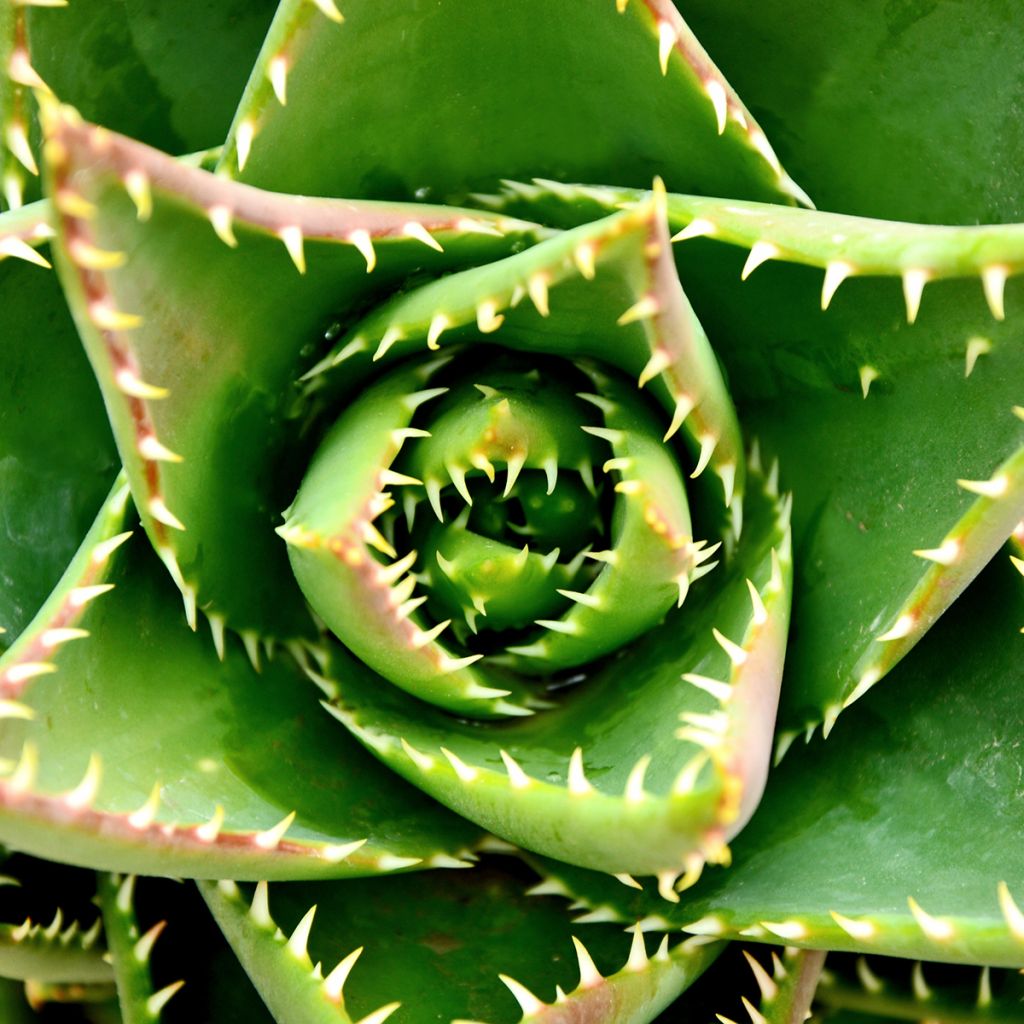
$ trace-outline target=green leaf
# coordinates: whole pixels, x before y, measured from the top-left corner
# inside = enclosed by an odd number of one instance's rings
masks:
[[[840,0],[823,5],[815,0],[769,0],[755,4],[740,0],[677,0],[677,5],[721,67],[751,104],[787,166],[812,193],[820,207],[863,215],[940,223],[978,223],[1024,220],[1024,171],[1018,156],[1024,146],[1024,128],[1007,112],[1016,109],[1024,96],[1016,68],[1024,42],[1024,32],[1015,0],[988,0],[970,5],[884,0]]]
[[[41,855],[108,870],[253,878],[336,876],[398,870],[437,857],[440,864],[454,861],[479,837],[476,829],[448,815],[375,764],[322,714],[296,657],[315,676],[309,652],[299,649],[270,658],[258,674],[236,638],[227,639],[223,662],[186,627],[174,589],[144,541],[138,539],[111,554],[107,544],[91,545],[86,562],[101,569],[83,589],[66,579],[63,599],[55,595],[44,611],[85,605],[75,625],[90,636],[61,636],[50,656],[51,672],[39,674],[22,700],[34,715],[32,721],[10,718],[0,721],[0,750],[9,772],[0,782],[0,839]],[[45,614],[28,631],[41,639],[54,625]]]
[[[1020,622],[1024,621],[1024,593],[1018,574],[1001,558],[956,603],[942,623],[893,671],[890,685],[877,688],[840,719],[830,738],[793,750],[773,773],[758,812],[734,845],[732,868],[707,874],[679,908],[613,882],[557,864],[546,868],[588,907],[627,923],[648,915],[651,928],[672,924],[691,931],[810,947],[876,953],[941,961],[1016,966],[1024,949],[1024,859],[1017,838],[1024,823],[1017,756]]]
[[[549,1020],[553,1013],[576,1019],[614,1020],[623,1024],[650,1020],[697,978],[719,953],[723,945],[684,943],[648,954],[641,932],[632,941],[617,928],[590,927],[576,941],[564,907],[556,899],[524,893],[527,883],[489,863],[470,872],[432,872],[406,879],[266,887],[260,886],[253,897],[229,883],[200,883],[201,890],[220,926],[281,1024],[383,1020],[392,1009],[395,1024],[456,1020],[505,1022]]]
[[[273,0],[217,0],[180,0],[171,6],[156,0],[74,0],[61,10],[30,9],[31,52],[37,70],[59,97],[81,109],[87,118],[171,153],[184,153],[217,145],[224,139],[233,111],[277,5]]]
[[[9,645],[24,628],[58,580],[86,532],[117,471],[118,462],[99,391],[91,375],[54,274],[28,262],[32,248],[49,231],[37,205],[0,216],[0,253],[19,253],[23,256],[0,261],[0,356],[4,367],[0,386],[0,622],[6,630],[0,641]],[[68,416],[73,418],[75,430],[68,430]]]
[[[73,111],[49,109],[50,190],[59,192],[58,267],[68,299],[104,393],[125,467],[150,538],[181,590],[191,621],[200,607],[214,624],[256,637],[310,635],[310,619],[289,569],[283,542],[273,533],[310,449],[309,422],[292,385],[332,322],[401,285],[407,276],[424,268],[435,273],[503,255],[533,234],[533,227],[502,218],[507,238],[491,219],[449,209],[347,203],[270,195],[186,166],[131,141],[82,124]],[[448,249],[438,254],[419,236],[432,229]]]
[[[586,671],[585,684],[558,692],[559,706],[542,714],[493,727],[456,720],[407,697],[355,663],[334,668],[337,699],[329,706],[365,745],[393,769],[469,819],[522,846],[613,873],[659,873],[661,890],[671,899],[683,864],[683,885],[692,884],[704,862],[728,856],[724,842],[741,827],[758,801],[765,773],[787,625],[789,561],[787,511],[758,472],[751,473],[747,498],[747,523],[734,558],[695,589],[684,606],[636,643]]]
[[[383,5],[371,0],[344,0],[340,16],[331,1],[285,0],[275,18],[236,117],[221,166],[245,180],[274,190],[312,195],[463,201],[468,190],[494,187],[499,178],[539,175],[645,186],[660,173],[672,189],[787,201],[804,195],[780,167],[764,135],[667,0],[616,6],[610,0],[584,4],[567,0],[523,0],[500,6],[481,0],[425,7],[409,0]]]

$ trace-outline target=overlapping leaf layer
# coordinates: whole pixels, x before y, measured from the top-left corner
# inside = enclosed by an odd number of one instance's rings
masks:
[[[0,0],[0,706],[0,1014],[4,1020],[481,1023],[720,1021],[1017,1020],[1024,950],[1020,666],[1024,613],[1024,421],[1019,147],[1019,38],[1011,0],[959,5],[637,0],[298,1],[161,5],[153,0]]]

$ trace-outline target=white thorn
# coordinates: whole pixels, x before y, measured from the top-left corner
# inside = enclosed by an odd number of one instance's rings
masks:
[[[510,784],[513,789],[523,789],[529,787],[533,781],[524,771],[515,759],[502,748],[499,752],[505,766]]]
[[[880,642],[885,642],[902,639],[906,637],[913,631],[916,621],[916,617],[910,613],[905,613],[900,616],[889,630],[885,633],[876,638]]]
[[[327,976],[324,980],[323,985],[324,992],[332,1001],[337,1002],[341,1000],[345,983],[353,967],[363,951],[363,947],[359,947],[346,956]]]
[[[527,290],[532,302],[540,315],[546,318],[549,314],[548,277],[544,272],[536,272],[529,277],[527,284]]]
[[[871,994],[878,994],[883,990],[884,986],[882,982],[872,970],[865,957],[862,956],[857,958],[856,967],[856,971],[860,982],[865,991]]]
[[[257,883],[249,912],[249,915],[258,926],[265,929],[271,928],[274,924],[269,909],[269,901],[268,884],[265,880]]]
[[[499,974],[499,978],[507,987],[519,1005],[525,1018],[530,1018],[545,1008],[545,1004],[540,1000],[528,989],[518,981],[504,974]]]
[[[278,236],[284,244],[289,255],[296,268],[301,275],[306,273],[306,264],[304,252],[304,236],[299,226],[289,225],[278,230]]]
[[[186,529],[184,524],[168,509],[162,497],[155,495],[148,500],[147,509],[151,517],[162,524],[179,531],[183,531]]]
[[[146,1001],[146,1010],[150,1018],[154,1020],[158,1020],[163,1009],[169,1001],[185,984],[184,980],[179,980],[161,989],[149,997]]]
[[[775,998],[779,991],[778,986],[762,965],[747,950],[743,950],[743,954],[753,973],[763,1000],[769,1001]]]
[[[464,783],[469,784],[475,781],[479,775],[478,769],[465,763],[464,761],[451,751],[444,747],[440,748],[442,754],[448,761],[459,779]]]
[[[880,377],[880,373],[874,366],[868,365],[864,365],[859,368],[859,378],[863,399],[867,398],[870,390],[871,384]]]
[[[195,835],[201,841],[207,843],[215,842],[219,835],[224,821],[225,813],[223,807],[218,804],[209,820],[195,829]]]
[[[588,989],[598,986],[605,980],[596,967],[591,956],[582,943],[573,935],[572,940],[574,945],[577,957],[580,977],[578,989]]]
[[[920,961],[916,961],[912,969],[912,989],[915,999],[919,1001],[926,1001],[930,999],[932,995],[932,991],[925,981],[923,974],[923,967]]]
[[[949,921],[934,917],[922,908],[913,897],[908,897],[907,903],[911,912],[921,929],[927,937],[935,941],[943,941],[951,939],[955,933],[955,929]]]
[[[651,380],[666,370],[672,363],[672,359],[669,353],[661,347],[655,349],[640,374],[638,380],[638,387],[642,388]]]
[[[243,172],[251,151],[252,144],[255,134],[255,125],[251,120],[245,119],[240,122],[237,130],[235,140],[238,172]]]
[[[149,384],[141,379],[135,371],[127,367],[123,367],[115,373],[115,384],[122,393],[132,397],[143,399],[164,399],[170,392],[165,388]]]
[[[990,1006],[992,1002],[992,994],[991,985],[990,968],[986,965],[982,969],[979,979],[979,987],[977,1001],[977,1005],[981,1008],[986,1008]]]
[[[157,782],[153,787],[146,802],[128,816],[128,822],[132,827],[141,831],[146,829],[154,822],[159,805],[162,786]]]
[[[444,252],[443,248],[440,244],[421,223],[414,221],[410,221],[404,225],[402,232],[405,236],[424,244],[438,252]]]
[[[358,250],[365,260],[367,273],[371,273],[374,269],[376,265],[376,254],[370,234],[364,229],[358,229],[351,232],[347,237],[348,241]]]
[[[719,136],[724,133],[727,120],[728,108],[726,91],[721,81],[715,78],[709,78],[704,81],[704,88],[713,106],[716,118],[717,129]]]
[[[697,237],[713,236],[717,231],[717,225],[710,221],[704,218],[695,218],[688,225],[671,237],[672,242],[682,241]]]
[[[670,425],[663,438],[663,442],[668,442],[680,428],[687,417],[693,409],[695,404],[689,396],[682,395],[677,397],[675,407]]]
[[[30,245],[21,239],[13,235],[0,239],[0,255],[18,258],[47,269],[51,268],[51,264]]]
[[[678,41],[678,33],[674,26],[667,20],[660,20],[658,24],[659,50],[659,62],[662,74],[667,75],[669,59]]]
[[[428,328],[427,341],[428,350],[435,351],[439,350],[439,339],[442,333],[451,325],[451,321],[449,317],[442,313],[436,313],[432,319]]]
[[[994,318],[1001,321],[1005,319],[1004,296],[1005,285],[1011,269],[1003,264],[993,264],[982,268],[982,282],[985,297]]]
[[[967,343],[965,353],[965,369],[964,374],[965,378],[969,377],[973,371],[979,357],[986,354],[990,353],[992,349],[992,344],[990,340],[986,338],[978,336],[972,336]]]
[[[317,908],[315,903],[305,914],[296,927],[288,941],[286,949],[298,960],[308,962],[308,940]]]
[[[359,1020],[356,1024],[382,1024],[402,1005],[398,1002],[393,1002],[383,1006],[369,1014]]]
[[[757,588],[751,580],[747,579],[747,584],[753,609],[753,623],[756,625],[762,625],[767,621],[768,615],[763,601]]]
[[[990,499],[996,499],[1005,495],[1009,489],[1009,479],[1004,473],[985,481],[957,480],[958,486],[965,490]]]
[[[748,653],[742,647],[722,634],[718,629],[713,627],[712,632],[715,639],[719,644],[728,656],[733,665],[737,667],[741,666],[747,661]]]
[[[411,640],[412,646],[417,649],[424,647],[431,643],[451,624],[451,620],[449,619],[437,624],[427,631],[416,629]]]
[[[751,248],[741,273],[741,280],[745,281],[753,271],[766,261],[780,257],[780,250],[775,244],[767,241],[760,240],[755,242]]]
[[[643,930],[637,925],[633,930],[633,935],[629,955],[624,970],[639,973],[644,971],[648,967],[649,961],[646,951]]]
[[[267,74],[278,102],[284,107],[287,102],[287,84],[288,64],[287,57],[283,54],[278,54],[269,61]]]
[[[594,791],[593,787],[586,778],[584,770],[581,747],[575,747],[569,761],[567,783],[568,792],[574,796],[582,796],[590,794]]]
[[[952,565],[957,559],[961,552],[961,542],[954,538],[946,538],[939,547],[932,549],[919,549],[912,552],[916,556],[944,566]]]
[[[596,275],[596,248],[593,242],[583,242],[575,248],[572,255],[573,261],[582,277],[587,280],[593,280]]]
[[[660,310],[660,304],[656,296],[652,294],[646,294],[619,316],[617,320],[617,325],[624,326],[656,316]]]
[[[907,321],[912,324],[916,321],[919,310],[924,286],[931,278],[931,272],[924,268],[908,268],[902,273],[903,288],[907,312]]]
[[[310,0],[318,10],[332,21],[339,24],[345,20],[333,0]]]
[[[137,449],[141,457],[147,461],[155,461],[175,463],[183,462],[183,457],[165,446],[152,434],[144,434],[138,440]]]
[[[865,920],[855,920],[840,914],[835,911],[829,911],[830,915],[839,927],[851,937],[860,941],[866,941],[875,937],[876,929],[872,922]]]
[[[732,687],[727,683],[694,673],[685,673],[681,678],[685,681],[708,693],[722,704],[726,703],[733,695]]]
[[[214,231],[222,242],[232,248],[237,247],[238,243],[233,230],[233,211],[226,205],[218,204],[210,207],[207,211],[208,218]]]
[[[999,881],[997,888],[997,895],[1001,911],[1012,934],[1019,940],[1024,940],[1024,914],[1014,900],[1005,881]]]
[[[485,334],[495,332],[504,322],[504,315],[498,313],[497,302],[491,298],[478,304],[476,316],[477,326],[480,332]]]
[[[628,776],[624,792],[624,798],[627,803],[639,803],[645,799],[645,792],[643,787],[645,775],[651,760],[650,755],[643,755],[635,763]]]
[[[90,757],[85,774],[78,786],[64,796],[64,804],[76,810],[82,810],[91,806],[98,792],[101,778],[102,766],[99,756],[93,753]]]
[[[276,848],[296,818],[296,812],[292,811],[273,827],[256,834],[254,841],[256,845],[265,850],[272,850]]]
[[[698,478],[704,471],[709,463],[717,443],[717,438],[709,434],[703,434],[700,438],[701,447],[697,463],[693,471],[690,475],[692,480]]]
[[[848,276],[854,273],[855,268],[849,262],[839,260],[829,262],[826,266],[821,296],[821,310],[827,310],[838,288]]]

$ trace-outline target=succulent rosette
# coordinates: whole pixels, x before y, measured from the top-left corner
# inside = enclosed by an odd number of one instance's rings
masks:
[[[1,383],[0,830],[10,894],[0,927],[0,1004],[14,1022],[62,1007],[76,1021],[645,1021],[742,1012],[755,1024],[823,1016],[979,1020],[1020,1010],[1012,969],[1024,963],[1018,690],[1023,560],[1001,549],[1024,541],[1024,355],[1015,321],[1024,253],[1016,162],[998,152],[986,169],[927,132],[917,98],[937,82],[965,84],[937,120],[955,139],[976,78],[938,63],[928,48],[958,36],[959,16],[942,8],[901,20],[845,2],[824,13],[792,0],[758,9],[618,0],[220,3],[172,13],[139,0],[116,26],[102,4],[0,3],[3,212],[0,216]],[[898,959],[984,966],[977,1000],[937,967],[902,984]],[[856,64],[885,79],[908,66],[900,103],[890,111],[850,69]],[[991,61],[987,86],[1008,106],[1018,87]],[[792,20],[808,19],[791,67],[778,65]],[[708,51],[732,70],[758,105],[747,108]],[[1004,5],[991,0],[979,19],[997,25]],[[892,176],[887,146],[912,173]],[[794,89],[815,86],[790,118]],[[890,49],[861,51],[881,31]]]

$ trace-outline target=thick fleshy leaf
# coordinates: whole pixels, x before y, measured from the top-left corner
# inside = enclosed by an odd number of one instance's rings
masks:
[[[1000,558],[955,605],[941,624],[893,672],[891,684],[873,691],[837,723],[832,737],[792,751],[773,774],[758,813],[734,844],[732,868],[707,874],[678,908],[658,899],[648,884],[646,895],[580,870],[549,864],[547,868],[590,908],[628,923],[648,914],[651,928],[673,923],[690,931],[811,947],[878,953],[940,961],[1015,966],[1024,963],[1024,860],[1018,840],[1022,824],[1017,747],[1019,740],[1019,627],[1024,618],[1024,590],[1015,571]]]
[[[175,591],[142,537],[112,553],[106,541],[91,546],[83,563],[101,571],[80,587],[69,576],[20,641],[50,646],[49,667],[20,680],[19,696],[35,717],[5,719],[0,738],[8,773],[0,782],[0,838],[24,849],[62,860],[112,870],[211,877],[304,877],[360,874],[401,869],[435,857],[449,863],[478,838],[476,830],[451,816],[380,768],[323,715],[297,662],[287,652],[268,659],[259,673],[234,637],[224,640],[224,660],[186,628]],[[81,610],[70,633],[49,616],[71,607]],[[310,654],[296,648],[295,654],[314,676]]]
[[[742,421],[780,461],[784,485],[794,493],[794,541],[798,552],[794,635],[783,698],[784,741],[819,721],[829,729],[842,709],[865,693],[912,647],[1024,518],[1024,426],[1020,405],[1024,365],[1020,305],[1024,296],[1024,230],[1020,226],[952,228],[908,225],[692,197],[669,197],[668,212],[677,233],[680,274],[726,367]],[[564,221],[630,201],[628,193],[612,189],[559,188],[542,201],[545,214]],[[514,208],[527,193],[521,190],[508,200]],[[546,191],[539,185],[528,194],[540,198]]]
[[[311,393],[330,405],[352,398],[315,455],[283,528],[295,574],[313,608],[354,653],[396,685],[439,706],[470,716],[528,713],[537,694],[521,678],[578,667],[610,654],[656,625],[705,570],[722,530],[741,531],[745,467],[739,428],[721,371],[675,275],[660,197],[641,207],[552,238],[511,257],[412,289],[355,324],[306,376]],[[561,605],[491,657],[450,647],[445,616],[416,611],[455,552],[447,541],[442,563],[417,551],[396,550],[387,539],[390,505],[412,503],[454,538],[466,538],[456,511],[442,509],[446,494],[459,504],[473,501],[468,487],[495,475],[493,460],[506,469],[505,495],[520,492],[519,472],[545,474],[549,494],[566,472],[596,493],[595,477],[609,495],[609,527],[598,552],[570,542],[546,572],[584,558],[603,559],[600,573],[589,586],[550,592]],[[563,374],[565,394],[554,399],[538,386],[522,412],[504,414],[498,379],[487,376],[505,359],[525,377]],[[699,499],[701,539],[694,539],[686,490]],[[507,550],[510,574],[517,580],[523,537]],[[540,432],[537,419],[553,406],[559,417]],[[483,595],[475,594],[477,613],[489,619]],[[470,416],[489,408],[472,436]],[[369,388],[364,383],[375,368],[384,378]],[[690,454],[669,443],[678,431]],[[467,408],[446,409],[462,393]],[[663,408],[645,402],[644,386]],[[384,567],[374,551],[395,560]],[[420,363],[400,363],[418,353]]]
[[[98,900],[103,913],[104,930],[116,979],[118,999],[124,1024],[147,1024],[155,1018],[159,1019],[164,1005],[181,987],[180,981],[159,992],[154,991],[150,970],[150,960],[154,946],[164,927],[158,924],[144,934],[140,931],[134,907],[135,876],[123,877],[100,873],[98,880]]]
[[[0,623],[0,644],[7,645],[21,632],[58,580],[78,546],[117,471],[117,457],[98,390],[88,368],[55,276],[42,267],[32,265],[33,258],[45,262],[45,256],[33,248],[50,232],[39,206],[0,216],[0,358],[5,369],[0,377]]]
[[[0,977],[31,981],[49,985],[108,985],[113,977],[101,934],[102,924],[92,903],[96,888],[91,873],[43,862],[19,854],[3,860],[0,881]]]
[[[758,472],[750,474],[746,524],[735,556],[693,592],[686,604],[638,642],[584,672],[584,684],[555,693],[559,706],[535,717],[493,727],[454,720],[381,684],[363,666],[337,667],[337,699],[328,705],[364,744],[391,767],[463,815],[518,845],[610,872],[658,873],[663,893],[674,899],[677,876],[691,885],[706,860],[727,857],[726,841],[741,827],[755,807],[763,784],[788,621],[789,539],[786,509]]]
[[[276,7],[276,0],[232,0],[210,3],[203,0],[179,0],[171,6],[158,0],[74,0],[61,10],[29,10],[32,60],[38,72],[61,99],[78,107],[90,120],[172,153],[183,153],[221,144],[233,113]]]
[[[1006,113],[1018,108],[1024,96],[1016,70],[1024,39],[1016,0],[981,0],[968,6],[954,3],[894,3],[889,0],[766,0],[675,0],[677,6],[764,125],[788,168],[814,196],[820,208],[871,216],[942,223],[975,223],[1024,220],[1024,174],[1019,157],[1024,141],[1020,122]]]
[[[936,965],[877,957],[859,957],[831,955],[816,992],[817,1005],[831,1020],[844,1011],[865,1015],[865,1019],[920,1020],[926,1012],[930,1018],[971,1024],[989,1020],[1004,1021],[1011,1024],[1024,1018],[1024,985],[1019,971],[983,968],[979,971],[951,972]]]
[[[722,945],[687,942],[649,954],[641,932],[631,940],[617,928],[589,927],[577,938],[561,901],[524,892],[529,883],[490,864],[465,872],[431,872],[407,881],[398,877],[378,885],[372,881],[260,887],[252,895],[227,882],[199,885],[219,924],[275,1016],[283,1024],[313,1024],[381,1020],[392,1011],[395,1024],[414,1024],[458,1019],[511,1024],[516,1021],[605,1020],[627,1024],[648,1021],[698,977],[720,952]]]
[[[332,1],[284,0],[275,19],[233,125],[221,168],[261,187],[304,194],[396,199],[463,200],[468,190],[494,187],[499,178],[537,175],[645,186],[659,173],[674,189],[789,201],[804,195],[782,170],[767,139],[668,0],[611,1],[525,0],[499,5],[482,0],[435,4],[429,10],[411,0],[383,5],[372,0],[345,0],[339,12]],[[430,116],[415,114],[426,104]]]
[[[182,592],[191,619],[199,606],[213,622],[250,635],[296,636],[310,630],[309,617],[290,573],[283,542],[272,532],[295,486],[310,444],[308,415],[296,405],[292,383],[320,343],[327,324],[399,286],[413,271],[439,272],[501,256],[532,235],[531,226],[502,220],[474,217],[457,210],[306,200],[263,193],[186,166],[145,147],[81,123],[72,111],[49,108],[50,187],[60,208],[58,263],[65,291],[102,387],[134,495],[153,543]]]

